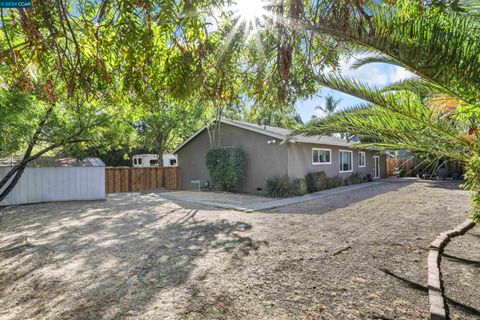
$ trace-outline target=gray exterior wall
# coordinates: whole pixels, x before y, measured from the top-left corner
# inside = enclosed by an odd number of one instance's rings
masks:
[[[247,168],[246,177],[240,184],[237,191],[252,193],[264,193],[266,179],[271,176],[280,175],[286,175],[288,171],[288,150],[286,144],[279,145],[280,140],[261,134],[226,124],[222,124],[220,131],[220,144],[223,146],[239,146],[244,150],[247,156]],[[211,181],[208,171],[205,164],[205,157],[210,147],[208,132],[205,130],[198,135],[184,146],[178,152],[178,163],[181,169],[181,189],[188,189],[191,180],[205,179]],[[267,141],[276,139],[276,144],[268,144]],[[256,190],[260,188],[263,190]]]
[[[324,171],[329,176],[341,175],[343,177],[347,177],[353,173],[340,173],[339,150],[352,150],[348,148],[315,144],[297,143],[290,143],[280,144],[280,140],[262,134],[223,123],[220,130],[220,146],[237,146],[242,148],[247,156],[247,167],[246,178],[241,182],[236,191],[261,194],[265,193],[265,181],[272,176],[287,175],[291,178],[303,178],[307,173],[312,172]],[[208,132],[204,130],[181,148],[177,153],[179,166],[181,171],[181,189],[189,189],[191,180],[211,180],[205,164],[205,157],[210,147]],[[366,150],[366,167],[362,168],[358,167],[358,149],[353,151],[353,172],[358,172],[364,177],[368,173],[373,177],[374,162],[373,158],[374,152]],[[312,165],[312,148],[320,148],[331,149],[331,164]],[[386,164],[385,155],[380,155],[381,178],[386,177]],[[276,143],[267,144],[272,140],[276,140]]]
[[[374,174],[374,163],[373,156],[379,154],[372,151],[365,151],[366,157],[366,167],[359,167],[359,152],[360,150],[343,147],[332,146],[316,144],[300,143],[288,143],[288,173],[290,178],[303,178],[307,173],[324,171],[330,177],[339,175],[345,178],[356,172],[360,173],[361,176],[365,176],[369,173],[373,178]],[[340,173],[340,165],[339,156],[340,150],[349,150],[353,151],[353,172],[349,173]],[[331,164],[312,164],[312,148],[331,149]],[[380,155],[380,177],[383,178],[386,176],[386,166],[385,155]]]

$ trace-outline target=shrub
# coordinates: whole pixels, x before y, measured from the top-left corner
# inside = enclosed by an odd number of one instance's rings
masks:
[[[466,183],[463,186],[463,188],[468,188],[472,192],[471,195],[473,210],[471,214],[471,217],[475,223],[480,224],[480,155],[475,155],[468,161],[465,174]]]
[[[309,193],[316,192],[322,190],[327,189],[327,182],[326,184],[327,178],[325,172],[316,172],[312,173],[308,173],[305,177],[307,192]]]
[[[306,182],[304,178],[296,179],[292,181],[286,176],[273,176],[267,179],[266,187],[266,191],[268,195],[275,197],[282,197],[299,196],[303,195],[307,193],[307,187]]]
[[[290,181],[288,176],[273,176],[268,178],[266,184],[266,191],[268,195],[275,197],[287,197],[295,195],[295,193],[293,189],[293,185]]]
[[[347,185],[354,184],[358,184],[363,182],[363,180],[359,173],[354,173],[351,175],[346,179],[345,180]]]
[[[235,147],[222,147],[209,150],[206,155],[206,166],[210,174],[213,184],[225,191],[231,190],[236,187],[241,180],[245,177],[246,165],[246,154],[241,148]]]
[[[336,175],[338,176],[331,177],[327,177],[326,180],[326,185],[328,189],[339,187],[343,185],[343,180],[340,176]]]
[[[301,178],[293,180],[292,184],[293,186],[293,190],[295,194],[295,195],[299,196],[304,195],[307,193],[307,186],[305,178]]]

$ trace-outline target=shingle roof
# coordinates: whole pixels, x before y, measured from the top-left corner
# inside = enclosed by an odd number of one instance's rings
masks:
[[[223,119],[222,122],[243,127],[246,129],[253,128],[257,132],[268,134],[274,134],[282,137],[278,137],[284,140],[287,139],[292,142],[304,143],[321,144],[336,146],[352,147],[353,143],[343,139],[331,136],[310,136],[294,135],[290,137],[288,136],[294,131],[289,129],[272,126],[264,125],[260,125],[243,121]]]
[[[41,157],[28,163],[26,167],[101,167],[105,165],[101,159],[97,158],[88,158],[81,160],[71,157],[65,157],[59,158],[44,156],[46,157]],[[20,163],[22,158],[14,156],[15,157],[0,158],[0,167],[10,167]]]
[[[311,136],[307,137],[299,135],[288,136],[294,131],[289,129],[265,125],[260,125],[243,121],[226,119],[224,117],[221,122],[269,136],[279,139],[297,143],[302,143],[321,144],[333,146],[352,147],[354,143],[336,137],[328,136]],[[173,151],[174,154],[190,141],[203,131],[207,127],[203,127],[196,132]]]

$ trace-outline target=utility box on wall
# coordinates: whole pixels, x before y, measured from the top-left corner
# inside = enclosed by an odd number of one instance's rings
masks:
[[[191,180],[190,183],[190,190],[195,190],[208,189],[209,187],[209,181],[207,180]]]

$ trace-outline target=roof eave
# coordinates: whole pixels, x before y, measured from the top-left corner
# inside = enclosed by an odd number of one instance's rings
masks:
[[[271,132],[265,130],[259,129],[245,125],[240,124],[226,119],[220,119],[221,123],[223,123],[227,124],[247,130],[265,135],[271,137],[283,140],[287,139],[286,138],[286,136],[285,136]],[[208,127],[204,126],[198,130],[191,136],[176,148],[172,153],[175,154],[182,148],[202,132]]]

